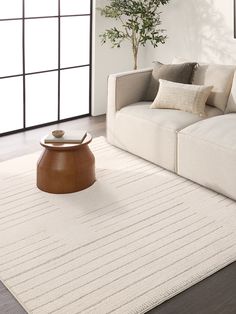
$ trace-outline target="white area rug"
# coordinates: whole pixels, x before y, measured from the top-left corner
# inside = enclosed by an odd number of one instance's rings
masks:
[[[82,192],[68,195],[52,195],[39,191],[35,186],[35,171],[38,154],[29,155],[0,164],[0,278],[29,313],[39,314],[52,313],[63,314],[90,313],[102,314],[115,313],[143,313],[198,282],[234,261],[236,257],[236,206],[235,202],[186,180],[145,161],[107,144],[103,138],[93,140],[91,147],[96,157],[97,182],[90,188]]]

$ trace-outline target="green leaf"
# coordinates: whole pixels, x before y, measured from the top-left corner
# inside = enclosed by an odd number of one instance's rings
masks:
[[[144,47],[148,41],[153,47],[157,47],[160,44],[164,44],[167,38],[166,34],[166,30],[160,28],[161,22],[160,18],[161,14],[160,7],[167,4],[170,0],[110,0],[108,5],[107,5],[102,8],[97,8],[104,17],[116,20],[116,24],[121,26],[113,27],[106,30],[100,36],[102,44],[110,42],[112,48],[119,48],[124,40],[130,41],[132,46],[133,51],[137,52],[140,45]]]

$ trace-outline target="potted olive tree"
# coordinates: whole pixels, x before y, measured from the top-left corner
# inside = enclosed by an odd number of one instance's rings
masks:
[[[108,5],[106,5],[102,8],[98,8],[102,16],[116,20],[121,25],[112,27],[110,29],[106,29],[104,33],[100,35],[103,44],[110,40],[113,49],[115,47],[119,48],[123,41],[127,40],[131,43],[134,61],[134,69],[137,69],[138,61],[138,52],[140,46],[145,46],[147,42],[150,42],[153,47],[157,47],[160,44],[164,44],[167,37],[164,29],[158,28],[161,24],[160,16],[161,12],[159,10],[161,5],[167,4],[170,0],[110,0]]]

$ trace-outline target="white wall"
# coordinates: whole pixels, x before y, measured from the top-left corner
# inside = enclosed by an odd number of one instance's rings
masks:
[[[154,49],[149,46],[147,61],[146,65],[150,65],[152,60],[159,60],[165,62],[171,62],[174,56],[183,57],[191,60],[204,61],[213,63],[236,64],[236,39],[233,38],[233,0],[171,0],[163,9],[162,22],[162,26],[167,29],[168,40],[166,44]]]
[[[109,74],[131,70],[133,67],[132,51],[130,45],[127,43],[123,44],[121,48],[112,49],[109,44],[101,45],[101,40],[98,36],[107,28],[109,28],[114,25],[114,20],[105,18],[100,16],[100,12],[94,9],[97,7],[103,7],[107,1],[104,0],[94,0],[93,32],[93,83],[92,106],[92,115],[98,115],[106,113],[107,97],[107,79]],[[141,49],[140,56],[140,66],[143,66],[143,55],[145,52]]]

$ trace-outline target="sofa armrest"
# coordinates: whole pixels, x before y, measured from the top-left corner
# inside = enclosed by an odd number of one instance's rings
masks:
[[[144,100],[145,94],[151,75],[152,69],[143,69],[141,70],[132,71],[115,74],[110,75],[108,79],[108,109],[112,109],[115,111],[119,110],[123,107],[130,104]]]
[[[149,81],[151,77],[152,69],[142,69],[144,70],[139,70],[110,75],[108,79],[108,96],[107,119],[107,139],[109,143],[116,145],[117,140],[114,128],[115,126],[115,122],[116,112],[125,106],[130,104],[144,100],[146,90],[148,86]]]

